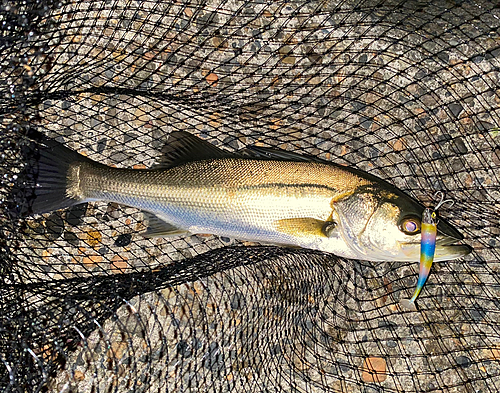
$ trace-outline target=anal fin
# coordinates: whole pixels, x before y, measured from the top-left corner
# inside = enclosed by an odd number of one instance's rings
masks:
[[[184,229],[179,228],[171,224],[164,221],[153,214],[148,212],[144,212],[144,217],[148,220],[149,224],[146,230],[141,233],[144,237],[149,238],[163,237],[174,236],[184,234],[189,232]]]

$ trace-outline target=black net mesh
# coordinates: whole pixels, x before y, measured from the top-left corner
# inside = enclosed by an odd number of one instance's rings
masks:
[[[100,392],[202,392],[500,392],[499,176],[500,150],[500,7],[494,1],[292,1],[288,2],[195,0],[189,1],[5,1],[0,2],[0,296],[0,386],[3,391]],[[352,261],[317,252],[262,246],[210,235],[152,239],[142,238],[143,213],[131,207],[95,202],[40,216],[17,218],[31,192],[29,187],[14,187],[33,165],[39,132],[97,161],[118,167],[149,167],[154,164],[169,133],[183,129],[230,151],[254,144],[272,146],[360,168],[381,177],[428,205],[437,189],[456,202],[441,213],[463,232],[474,252],[459,260],[436,263],[420,299],[419,313],[403,312],[397,302],[413,292],[418,270],[417,263]]]

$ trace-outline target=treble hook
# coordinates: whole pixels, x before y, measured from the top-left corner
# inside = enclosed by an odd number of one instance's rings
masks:
[[[444,194],[443,192],[439,190],[434,194],[433,198],[436,199],[437,196],[440,195],[440,200],[436,206],[434,207],[434,211],[436,211],[443,205],[447,203],[451,203],[450,208],[455,202],[455,201],[451,199],[444,199]]]

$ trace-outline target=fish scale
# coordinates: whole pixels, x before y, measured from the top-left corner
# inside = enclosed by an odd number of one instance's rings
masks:
[[[124,204],[154,213],[160,218],[180,228],[188,229],[192,233],[209,233],[230,235],[234,237],[244,236],[251,241],[269,241],[288,244],[290,235],[276,232],[276,222],[280,220],[307,217],[325,221],[332,213],[332,199],[347,192],[354,192],[354,187],[348,188],[337,173],[337,169],[321,164],[310,165],[303,162],[292,162],[222,159],[222,162],[195,162],[164,170],[138,170],[118,169],[82,163],[78,172],[81,179],[71,180],[80,184],[76,197],[86,201],[104,200]],[[369,184],[366,180],[350,175],[355,185]],[[326,180],[331,173],[331,178],[342,180],[333,183],[340,189],[331,188]],[[249,175],[237,176],[238,170],[245,170]],[[321,184],[317,179],[324,179]]]

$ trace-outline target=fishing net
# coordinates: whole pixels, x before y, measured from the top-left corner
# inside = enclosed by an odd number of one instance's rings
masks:
[[[3,1],[0,7],[0,388],[9,392],[401,392],[500,392],[500,223],[499,208],[500,130],[500,6],[489,1],[383,1],[341,0],[300,2],[190,0],[184,1]],[[385,179],[427,205],[432,205],[434,192],[441,190],[456,203],[440,212],[463,233],[474,251],[464,258],[435,264],[419,301],[419,313],[401,310],[399,300],[412,295],[418,272],[418,263],[353,261],[318,252],[259,245],[207,234],[148,240],[139,234],[146,226],[142,212],[126,206],[96,202],[37,216],[22,215],[33,190],[21,182],[35,165],[40,134],[47,136],[101,163],[124,168],[144,168],[154,165],[170,132],[184,130],[231,152],[254,144],[284,149],[363,169]]]

